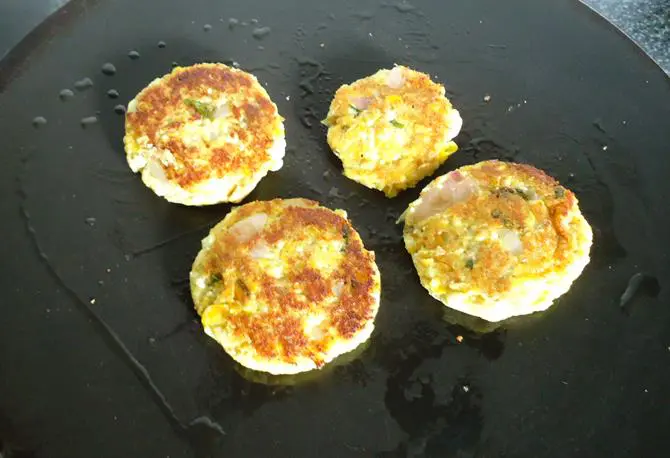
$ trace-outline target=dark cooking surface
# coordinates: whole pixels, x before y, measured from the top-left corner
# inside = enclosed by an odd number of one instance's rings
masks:
[[[583,0],[583,2],[618,27],[645,50],[666,72],[670,74],[670,0]],[[68,0],[4,0],[0,4],[0,59],[33,28],[59,7],[65,4]]]
[[[6,456],[85,457],[279,456],[578,457],[665,456],[670,448],[670,334],[668,234],[670,85],[665,75],[634,46],[578,4],[527,0],[374,4],[370,2],[274,2],[164,1],[159,12],[154,2],[123,1],[75,3],[67,15],[56,15],[0,66],[0,124],[3,130],[2,215],[4,251],[0,329],[0,435]],[[208,227],[225,215],[229,207],[186,208],[156,198],[126,167],[122,147],[123,121],[113,109],[176,62],[186,64],[209,60],[235,62],[259,76],[286,118],[288,149],[285,168],[263,180],[250,198],[304,196],[347,210],[368,246],[376,250],[384,287],[377,328],[369,346],[356,360],[331,368],[318,378],[291,386],[269,386],[242,378],[226,355],[203,333],[191,309],[186,278],[190,264]],[[457,140],[462,148],[440,171],[492,157],[528,162],[545,169],[576,192],[596,235],[591,263],[567,295],[549,312],[491,328],[465,329],[420,287],[393,220],[418,193],[416,188],[391,201],[344,178],[325,143],[321,120],[336,87],[396,61],[431,73],[444,83],[466,122]],[[649,275],[623,311],[618,302],[631,277],[640,271]],[[114,63],[116,75],[103,75],[104,63]],[[72,89],[75,97],[58,98],[63,89]],[[119,92],[119,100],[107,97],[110,88]],[[130,50],[138,50],[140,59],[129,59]]]

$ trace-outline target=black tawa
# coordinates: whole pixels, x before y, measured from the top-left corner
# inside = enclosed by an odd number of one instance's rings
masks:
[[[164,0],[160,2],[75,0],[43,23],[0,63],[2,294],[0,321],[0,457],[34,457],[667,457],[670,450],[670,261],[668,256],[670,225],[670,85],[667,76],[622,34],[576,1],[500,0],[368,2]],[[170,204],[152,194],[126,166],[123,149],[123,105],[148,83],[178,65],[215,61],[236,65],[259,76],[286,119],[288,149],[285,167],[265,178],[247,200],[302,196],[348,212],[368,247],[376,251],[383,282],[383,298],[372,339],[363,351],[311,378],[277,379],[244,372],[201,330],[188,292],[188,272],[202,237],[231,207],[191,208]],[[447,86],[448,95],[465,119],[457,141],[461,148],[438,172],[492,158],[530,163],[546,171],[575,192],[595,234],[591,263],[572,288],[549,312],[492,326],[446,310],[420,287],[395,220],[429,180],[391,200],[344,178],[320,125],[336,87],[398,62],[428,73]]]

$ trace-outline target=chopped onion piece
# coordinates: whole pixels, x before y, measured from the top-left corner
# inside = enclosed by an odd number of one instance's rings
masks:
[[[272,252],[267,244],[260,240],[250,251],[251,257],[256,260],[259,259],[267,259],[272,258]]]
[[[445,180],[439,185],[421,195],[422,202],[415,209],[412,216],[413,222],[419,222],[443,211],[453,205],[464,201],[477,192],[479,188],[478,183],[471,177],[465,176],[458,171],[455,171],[448,174]]]
[[[240,242],[246,242],[262,231],[268,219],[268,215],[264,213],[257,213],[246,218],[234,224],[228,231]]]
[[[402,67],[396,66],[389,72],[387,79],[387,84],[390,88],[394,89],[398,89],[404,85],[405,80]]]
[[[214,113],[214,117],[216,118],[220,118],[227,117],[231,112],[230,108],[227,102],[222,102],[224,103],[219,104],[216,109]]]
[[[350,99],[350,101],[351,105],[358,110],[364,110],[370,105],[372,101],[372,97],[354,97]]]
[[[150,176],[159,181],[163,184],[169,184],[169,181],[166,176],[162,164],[157,158],[153,157],[149,159],[146,167]]]
[[[337,300],[341,297],[344,287],[344,282],[340,280],[334,284],[333,288],[333,292],[336,297]]]
[[[223,132],[220,130],[213,127],[211,129],[210,127],[208,138],[210,142],[212,142],[216,140],[222,136]]]
[[[498,234],[501,241],[502,245],[506,250],[515,255],[521,254],[523,251],[523,245],[518,233],[515,231],[507,229],[501,229]]]

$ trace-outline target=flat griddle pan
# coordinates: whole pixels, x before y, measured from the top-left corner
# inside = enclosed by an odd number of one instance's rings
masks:
[[[75,0],[36,29],[0,65],[0,124],[2,131],[2,300],[0,320],[0,435],[4,457],[592,457],[667,456],[670,450],[670,266],[668,236],[670,232],[670,83],[662,71],[610,25],[575,1],[506,0],[371,2],[165,0],[161,2]],[[189,297],[187,274],[200,240],[231,207],[186,208],[155,197],[126,166],[122,147],[123,117],[115,112],[153,78],[169,72],[174,64],[186,65],[206,60],[232,63],[259,76],[286,119],[288,150],[284,169],[267,177],[247,200],[302,196],[348,212],[368,247],[375,249],[383,280],[383,298],[375,332],[368,346],[315,377],[280,379],[245,373],[201,330]],[[466,123],[457,140],[461,148],[438,172],[491,158],[527,162],[546,170],[575,192],[596,234],[591,263],[573,287],[549,312],[493,326],[447,311],[421,288],[394,221],[427,182],[390,200],[343,177],[319,124],[337,87],[397,62],[427,72],[443,83]],[[104,63],[114,64],[115,74],[102,73]]]

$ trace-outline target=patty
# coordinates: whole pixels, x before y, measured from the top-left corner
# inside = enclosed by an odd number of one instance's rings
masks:
[[[305,198],[250,202],[234,209],[218,224],[202,242],[202,249],[195,259],[190,276],[192,297],[206,333],[216,340],[233,359],[249,369],[276,374],[292,374],[320,368],[337,356],[353,350],[370,337],[379,306],[381,283],[374,253],[366,250],[361,239],[341,209],[333,211]]]
[[[397,66],[390,70],[383,69],[370,76],[342,86],[337,90],[324,123],[328,127],[327,140],[332,150],[342,161],[345,176],[370,188],[381,190],[389,197],[394,197],[401,191],[414,186],[423,178],[432,174],[458,148],[452,140],[459,132],[463,122],[460,115],[445,96],[445,87],[430,80],[430,76],[403,66]]]
[[[141,173],[143,182],[157,194],[172,202],[187,205],[206,205],[224,202],[238,202],[250,193],[267,173],[282,168],[285,149],[283,119],[268,94],[253,75],[222,64],[204,63],[186,67],[177,67],[169,74],[152,82],[129,103],[126,115],[124,144],[128,163],[133,172]]]
[[[502,162],[493,160],[463,167],[437,178],[427,186],[405,212],[404,240],[419,275],[421,283],[431,295],[451,308],[494,322],[511,317],[545,310],[560,296],[566,293],[588,263],[593,231],[580,211],[575,194],[541,171],[529,165]]]

